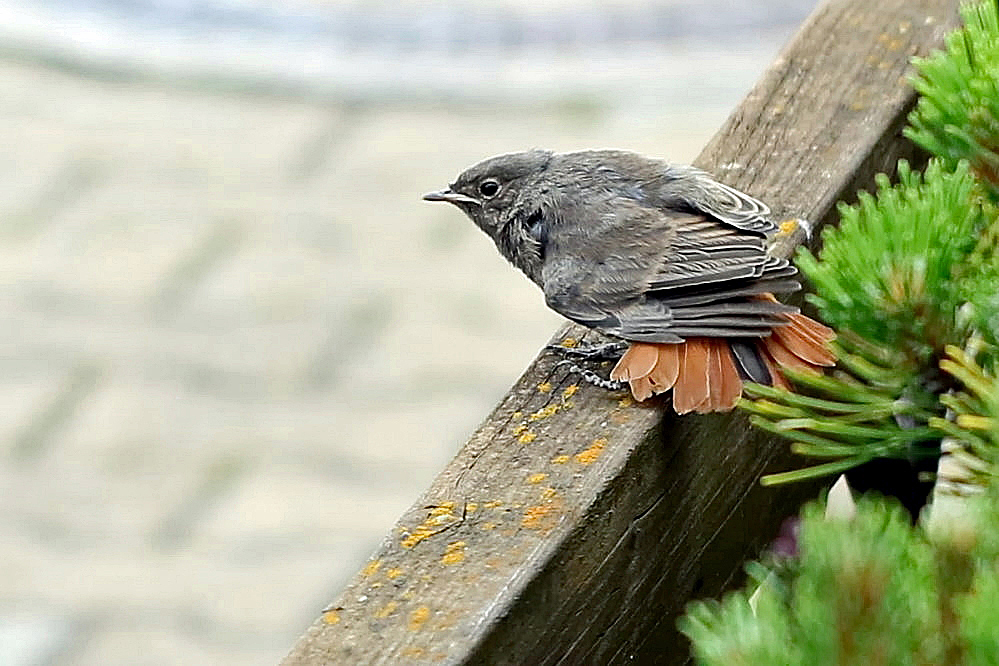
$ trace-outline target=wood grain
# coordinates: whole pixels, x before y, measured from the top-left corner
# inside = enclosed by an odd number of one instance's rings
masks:
[[[469,441],[385,539],[375,557],[307,631],[283,663],[289,666],[328,664],[544,664],[685,663],[689,658],[686,644],[675,628],[676,619],[690,599],[716,595],[741,579],[742,565],[772,539],[783,519],[816,490],[806,485],[763,489],[758,477],[796,465],[786,443],[753,431],[741,414],[675,417],[661,402],[637,405],[624,395],[574,383],[546,352],[536,359]],[[915,95],[906,83],[909,58],[942,44],[942,36],[956,24],[956,0],[845,0],[821,5],[705,149],[696,163],[726,182],[769,202],[779,218],[797,216],[822,223],[833,217],[835,204],[914,151],[899,135]],[[798,229],[779,239],[775,250],[788,256],[803,236]],[[554,339],[587,337],[585,330],[566,326]]]

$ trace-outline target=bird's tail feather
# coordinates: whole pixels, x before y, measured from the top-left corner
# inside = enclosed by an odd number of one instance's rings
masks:
[[[673,389],[673,405],[677,413],[723,411],[732,410],[741,394],[743,382],[767,380],[774,386],[788,388],[788,384],[781,371],[781,367],[817,371],[819,367],[834,365],[835,358],[827,343],[834,338],[833,330],[801,314],[789,313],[784,316],[788,323],[774,328],[770,336],[753,340],[730,341],[724,338],[691,337],[679,344],[668,344],[633,342],[611,372],[611,379],[628,382],[635,400],[642,401],[656,394]],[[760,367],[766,368],[769,378],[762,377]]]

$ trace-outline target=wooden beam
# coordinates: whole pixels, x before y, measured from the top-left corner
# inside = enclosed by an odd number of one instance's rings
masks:
[[[624,395],[577,384],[544,352],[529,368],[444,471],[387,536],[376,555],[304,635],[285,660],[285,665],[442,663],[537,664],[685,663],[690,655],[674,624],[689,599],[716,595],[741,578],[742,564],[772,539],[782,520],[815,491],[813,487],[761,488],[759,476],[796,465],[786,443],[752,430],[742,414],[677,417],[658,403],[636,405]],[[914,152],[899,134],[915,98],[906,81],[910,56],[927,54],[956,23],[957,0],[838,0],[819,7],[696,161],[726,182],[769,202],[778,217],[800,216],[823,223],[834,215],[835,202],[870,184],[875,171],[891,171],[897,158]],[[793,233],[779,242],[778,251],[788,256],[801,236]],[[585,338],[586,331],[568,326],[555,336]]]

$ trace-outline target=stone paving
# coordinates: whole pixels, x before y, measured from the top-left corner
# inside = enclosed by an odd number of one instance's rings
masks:
[[[776,52],[780,37],[748,53],[713,51],[699,71],[741,71],[737,81],[711,94],[679,75],[672,98],[636,107],[614,100],[593,104],[326,103],[83,78],[24,62],[0,60],[0,499],[0,665],[205,664],[275,664],[508,387],[559,323],[535,288],[502,261],[486,238],[451,207],[420,202],[421,193],[444,185],[463,167],[494,153],[536,146],[564,149],[613,146],[689,161]]]

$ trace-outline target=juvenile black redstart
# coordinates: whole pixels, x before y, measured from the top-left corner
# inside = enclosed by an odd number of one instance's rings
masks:
[[[425,200],[450,202],[462,210],[494,241],[501,254],[543,289],[547,305],[565,317],[630,344],[610,374],[612,380],[628,382],[637,401],[673,389],[673,407],[678,413],[730,410],[740,397],[744,380],[787,386],[778,367],[813,368],[832,365],[835,359],[827,345],[834,332],[772,296],[800,289],[793,264],[767,253],[767,237],[778,230],[766,205],[692,167],[669,164],[624,151],[600,150],[559,154],[534,150],[492,157],[464,171],[446,190],[425,195]]]

